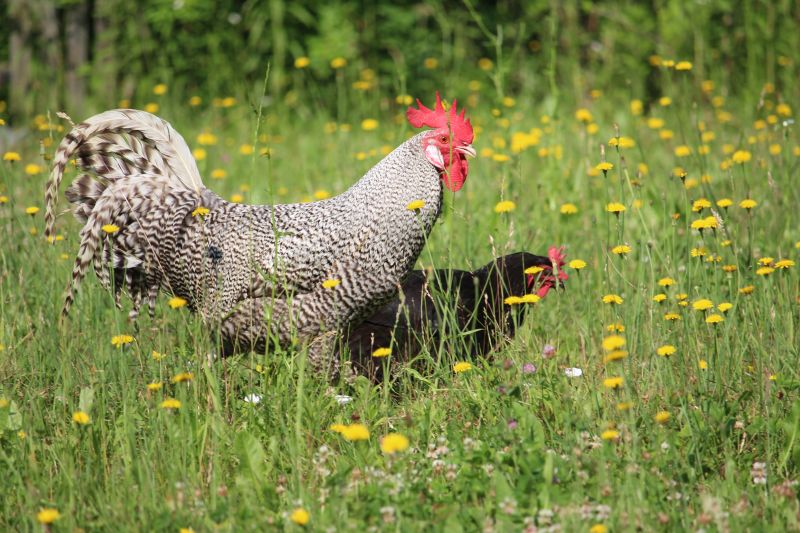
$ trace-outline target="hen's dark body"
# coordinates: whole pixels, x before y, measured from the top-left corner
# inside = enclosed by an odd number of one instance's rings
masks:
[[[509,306],[503,302],[509,296],[523,296],[531,289],[532,277],[524,271],[537,266],[548,270],[553,267],[550,258],[522,252],[502,257],[472,272],[459,270],[412,271],[404,281],[400,293],[359,325],[351,328],[342,344],[349,352],[354,370],[375,380],[381,381],[385,364],[395,365],[409,361],[425,350],[432,352],[445,347],[449,348],[461,357],[473,357],[483,356],[494,350],[503,339],[514,336],[517,326],[524,320],[527,304]],[[378,348],[391,348],[390,361],[372,355]]]

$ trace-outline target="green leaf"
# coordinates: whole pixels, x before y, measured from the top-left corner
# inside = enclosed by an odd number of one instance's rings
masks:
[[[85,387],[81,389],[79,399],[79,410],[84,412],[89,413],[93,404],[94,392],[93,387]]]

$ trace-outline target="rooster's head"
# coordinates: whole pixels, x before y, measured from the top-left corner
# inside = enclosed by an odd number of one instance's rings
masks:
[[[422,144],[425,155],[429,162],[440,171],[441,176],[448,189],[452,191],[457,191],[462,187],[468,172],[468,164],[465,156],[475,156],[476,152],[472,146],[474,132],[469,120],[465,118],[465,110],[458,114],[455,99],[448,111],[445,108],[437,91],[435,109],[428,109],[417,99],[418,108],[409,107],[406,114],[410,124],[416,128],[427,126],[435,129],[424,134]]]

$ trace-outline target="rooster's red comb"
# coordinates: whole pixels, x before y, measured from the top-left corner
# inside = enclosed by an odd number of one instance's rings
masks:
[[[413,107],[408,108],[406,114],[409,122],[413,127],[418,128],[425,126],[438,129],[449,125],[456,140],[464,143],[471,144],[474,137],[474,133],[469,119],[465,119],[465,110],[462,109],[460,115],[457,111],[457,101],[453,99],[453,103],[448,113],[445,109],[438,91],[436,92],[436,104],[434,109],[430,109],[424,106],[418,98],[417,101],[418,109]]]

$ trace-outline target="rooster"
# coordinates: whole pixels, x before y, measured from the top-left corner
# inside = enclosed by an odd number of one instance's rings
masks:
[[[226,201],[203,185],[197,165],[184,139],[166,121],[143,111],[120,109],[97,114],[70,130],[58,147],[46,193],[46,236],[53,236],[59,186],[69,159],[74,158],[80,173],[65,193],[82,225],[79,247],[61,314],[65,317],[91,264],[102,285],[113,290],[118,307],[123,288],[132,298],[131,319],[135,319],[145,301],[152,317],[160,289],[182,299],[220,334],[223,353],[255,349],[263,352],[272,341],[284,346],[295,340],[311,340],[322,332],[339,329],[365,316],[393,296],[420,253],[442,207],[443,187],[455,192],[463,186],[468,174],[467,156],[474,156],[472,127],[463,110],[458,114],[455,100],[447,111],[437,93],[433,110],[419,102],[405,113],[413,128],[430,127],[398,146],[344,193],[332,198],[307,204],[245,205]]]
[[[399,294],[358,325],[352,326],[341,344],[349,350],[351,369],[378,382],[383,379],[384,360],[378,356],[390,352],[390,366],[396,368],[402,363],[411,361],[424,347],[436,351],[446,339],[456,351],[467,353],[473,358],[485,355],[496,348],[503,337],[513,337],[516,327],[523,322],[528,305],[544,297],[554,287],[560,287],[568,276],[563,270],[564,262],[563,249],[551,247],[546,258],[524,252],[504,256],[472,272],[457,270],[413,271],[403,283]]]

